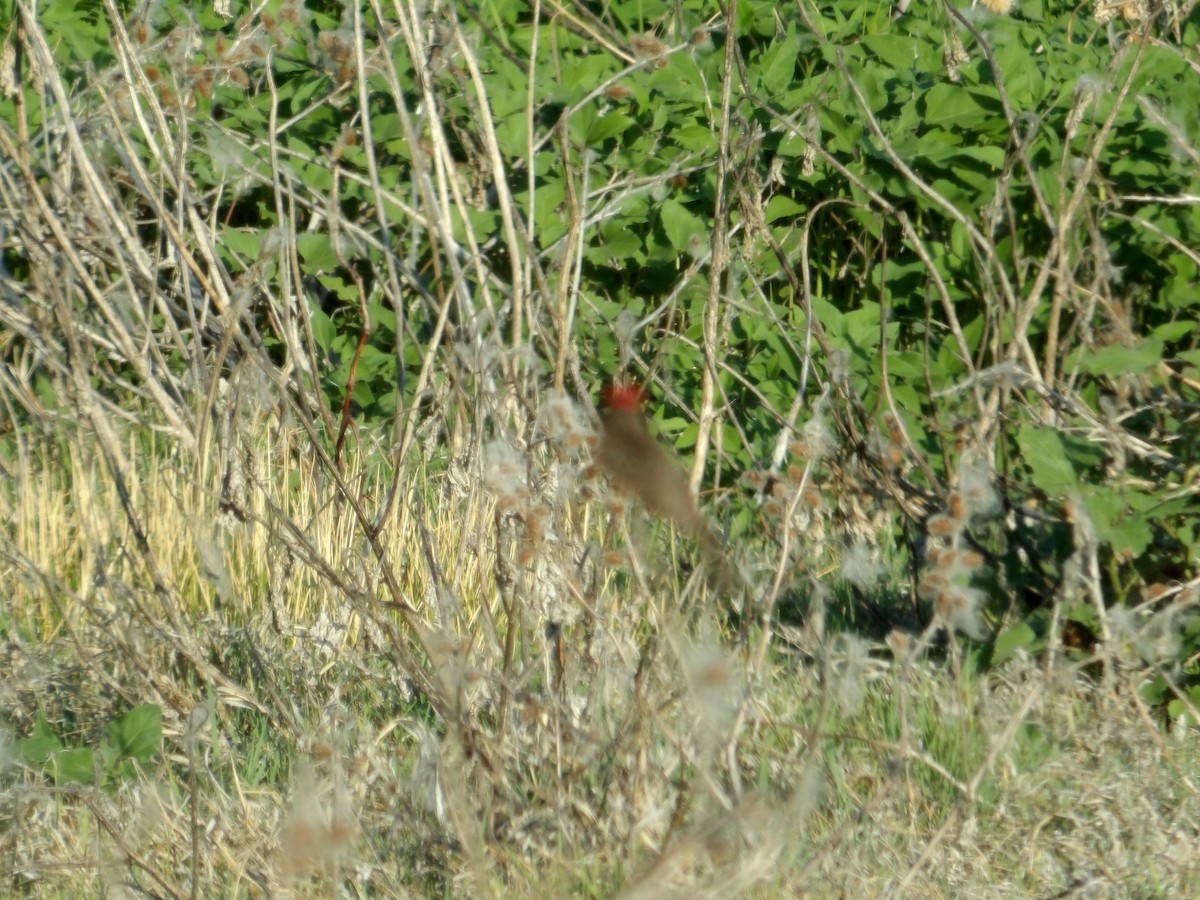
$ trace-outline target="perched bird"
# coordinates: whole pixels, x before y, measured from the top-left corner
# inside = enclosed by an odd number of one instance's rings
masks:
[[[602,430],[598,451],[597,461],[615,487],[636,499],[652,513],[668,519],[684,529],[693,530],[703,523],[680,461],[660,444],[650,432],[642,407],[645,399],[645,392],[640,386],[630,383],[609,383],[602,388],[600,410]]]
[[[615,487],[639,501],[649,512],[669,520],[701,541],[714,571],[722,581],[727,580],[728,572],[718,535],[698,507],[682,465],[676,456],[661,445],[651,433],[643,409],[646,394],[640,385],[623,382],[610,382],[602,388],[599,411],[602,427],[596,461]]]

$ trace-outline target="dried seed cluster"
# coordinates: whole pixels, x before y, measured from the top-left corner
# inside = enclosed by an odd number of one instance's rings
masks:
[[[976,639],[982,639],[985,633],[981,617],[984,593],[970,583],[985,563],[984,557],[972,544],[968,531],[969,523],[993,516],[1000,504],[991,482],[990,471],[986,463],[973,453],[962,456],[956,472],[956,486],[949,493],[945,509],[929,517],[926,523],[927,538],[924,567],[918,585],[918,596],[933,604],[935,614],[945,626],[959,630]]]

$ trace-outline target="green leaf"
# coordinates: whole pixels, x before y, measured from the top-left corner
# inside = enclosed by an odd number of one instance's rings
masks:
[[[688,248],[690,239],[695,235],[703,235],[706,229],[703,221],[691,212],[682,204],[672,199],[667,199],[660,205],[660,216],[664,231],[672,247],[677,251],[683,251]]]
[[[148,762],[160,748],[162,739],[162,708],[155,704],[144,704],[133,709],[111,722],[107,728],[108,737],[121,756],[130,757],[144,763]]]
[[[351,395],[353,400],[361,409],[365,409],[371,405],[375,400],[375,396],[368,382],[364,380],[358,380],[355,384],[353,391]]]
[[[781,194],[776,194],[770,199],[764,211],[764,219],[766,224],[771,224],[782,218],[802,215],[807,208],[786,196]]]
[[[310,303],[309,314],[314,340],[318,347],[328,352],[338,337],[336,327],[331,319],[320,307]]]
[[[1003,113],[995,89],[986,87],[971,88],[945,83],[938,83],[925,94],[925,110],[928,121],[937,123],[944,128],[968,130],[985,123],[992,123]]]
[[[1196,724],[1195,719],[1196,711],[1200,709],[1200,685],[1192,685],[1187,691],[1188,703],[1177,697],[1168,702],[1168,715],[1174,719],[1185,717],[1189,724]]]
[[[1051,497],[1061,496],[1068,489],[1078,487],[1079,481],[1075,468],[1068,457],[1059,432],[1053,428],[1024,425],[1018,430],[1017,439],[1025,463],[1029,466],[1034,484]]]
[[[499,119],[495,124],[497,142],[501,153],[506,156],[519,156],[524,157],[528,152],[528,124],[524,112],[517,112]]]
[[[675,143],[686,150],[698,152],[712,151],[716,146],[717,139],[712,130],[700,124],[692,123],[673,130],[671,136]]]
[[[668,59],[668,65],[653,73],[647,81],[649,87],[667,100],[680,101],[679,105],[672,105],[669,109],[665,104],[661,108],[673,122],[679,122],[683,117],[682,112],[684,108],[694,109],[703,107],[708,99],[707,87],[700,71],[687,54],[672,54]]]
[[[1029,651],[1037,640],[1037,636],[1031,626],[1025,622],[1019,622],[1006,630],[996,638],[992,654],[992,665],[999,665],[1015,656],[1018,650],[1024,649]]]
[[[1045,96],[1045,81],[1039,66],[1039,55],[1031,54],[1024,42],[1010,42],[996,51],[996,60],[1001,70],[1004,83],[1010,101],[1020,113]]]
[[[1062,611],[1063,618],[1068,621],[1079,623],[1092,630],[1096,630],[1098,626],[1096,608],[1088,601],[1080,601],[1065,607]]]
[[[221,243],[229,251],[235,252],[245,261],[253,262],[258,258],[260,249],[265,232],[259,229],[245,229],[226,227],[221,227]]]
[[[914,67],[917,57],[915,41],[911,36],[894,32],[887,32],[865,36],[862,42],[870,51],[890,68],[895,70],[910,69]]]
[[[893,351],[888,353],[888,363],[889,373],[907,383],[923,383],[925,373],[924,358],[918,351]]]
[[[1196,330],[1196,322],[1165,322],[1154,329],[1151,336],[1160,341],[1181,341]]]
[[[358,291],[355,285],[341,277],[332,275],[319,275],[316,280],[318,284],[342,301],[351,302],[356,302],[358,298]],[[310,309],[315,310],[320,308],[310,302]]]
[[[1161,362],[1163,354],[1163,341],[1149,338],[1132,347],[1121,345],[1111,345],[1098,350],[1080,351],[1079,366],[1087,374],[1113,376],[1145,371]]]
[[[1128,514],[1129,504],[1119,491],[1099,486],[1090,486],[1083,492],[1084,504],[1096,530],[1097,537],[1119,554],[1138,556],[1148,547],[1152,537],[1150,525],[1142,515]]]
[[[358,365],[358,380],[371,379],[382,373],[390,377],[389,380],[394,380],[395,356],[391,353],[387,353],[369,344],[363,348]]]
[[[795,78],[795,69],[800,47],[800,43],[795,33],[795,25],[792,24],[785,35],[777,40],[761,57],[758,67],[764,88],[772,92],[779,93],[791,86]]]
[[[87,748],[75,748],[62,751],[54,756],[51,762],[51,772],[56,784],[91,784],[96,780],[97,774],[96,759],[92,750]]]
[[[557,102],[575,103],[604,80],[612,72],[612,58],[604,54],[595,54],[586,56],[573,56],[571,65],[562,67],[561,76],[561,83],[558,89],[552,96]]]
[[[62,58],[60,43],[72,51],[69,58],[73,60],[86,61],[100,71],[104,70],[112,59],[111,45],[108,40],[104,26],[98,22],[97,5],[85,10],[77,3],[56,2],[44,6],[40,18],[40,23],[47,33],[56,56]]]
[[[324,233],[305,233],[296,237],[296,248],[302,262],[304,273],[313,274],[320,272],[330,272],[336,269],[339,264],[333,249],[332,242],[328,234]]]
[[[633,120],[625,113],[618,111],[611,111],[594,121],[587,131],[586,142],[589,146],[600,144],[609,139],[621,134],[632,124]]]
[[[1142,699],[1148,704],[1152,706],[1160,706],[1166,698],[1167,694],[1168,686],[1165,680],[1162,676],[1156,676],[1140,686],[1139,693]]]
[[[39,713],[35,720],[31,737],[19,740],[15,742],[17,752],[20,758],[32,765],[39,767],[44,766],[53,755],[63,748],[61,742],[54,733],[44,715]]]

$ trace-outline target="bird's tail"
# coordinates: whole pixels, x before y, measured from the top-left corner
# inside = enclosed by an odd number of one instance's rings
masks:
[[[704,561],[709,579],[710,586],[724,594],[731,594],[738,585],[737,573],[726,555],[721,534],[712,523],[698,515],[697,536],[701,544]]]

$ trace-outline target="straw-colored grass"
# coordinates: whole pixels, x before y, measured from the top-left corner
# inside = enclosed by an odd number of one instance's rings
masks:
[[[597,564],[600,511],[571,491],[527,494],[548,522],[524,566],[517,561],[529,536],[514,512],[499,513],[483,477],[430,476],[415,464],[384,537],[385,556],[431,656],[421,695],[388,641],[413,639],[380,586],[380,568],[329,487],[289,462],[302,437],[250,435],[244,523],[219,509],[219,482],[197,493],[167,455],[136,455],[126,484],[169,591],[157,594],[134,553],[125,513],[103,465],[84,463],[87,437],[67,464],[48,446],[4,493],[9,604],[4,648],[6,740],[4,859],[13,889],[64,897],[142,888],[173,895],[225,896],[354,894],[487,896],[829,896],[1187,895],[1196,886],[1197,759],[1188,729],[1161,732],[1131,690],[1143,665],[1127,655],[1113,659],[1123,681],[1114,693],[1100,693],[1077,664],[1020,658],[978,677],[906,652],[915,636],[882,647],[810,625],[769,635],[756,624],[743,644],[729,644],[721,605],[656,551],[636,550],[631,568]],[[71,745],[98,746],[107,722],[140,701],[163,704],[165,742],[152,768],[99,786],[55,784],[15,760],[12,741],[43,714]],[[581,465],[543,453],[530,481],[582,474]],[[669,536],[630,515],[630,526],[665,551]],[[287,509],[288,528],[270,526],[269,508]],[[545,630],[558,622],[563,646]]]

